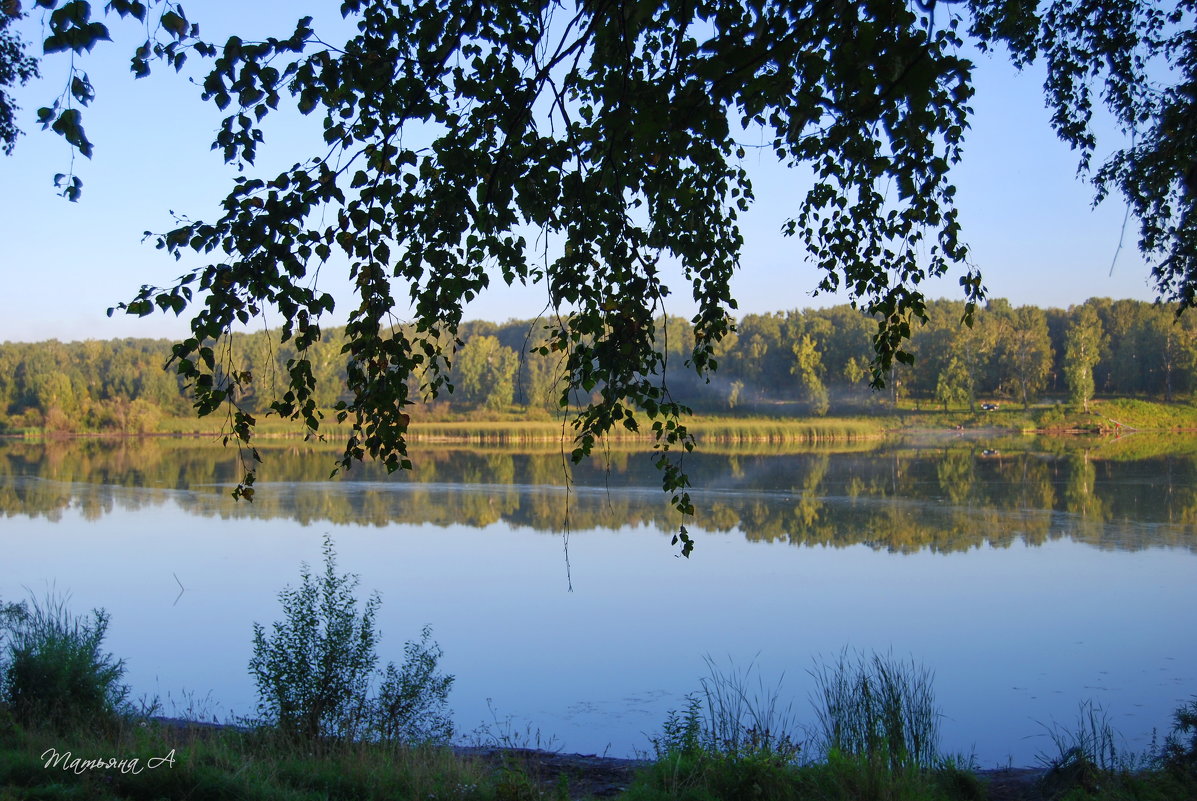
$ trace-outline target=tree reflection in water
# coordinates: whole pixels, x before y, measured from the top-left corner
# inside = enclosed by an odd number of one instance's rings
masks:
[[[1161,545],[1197,548],[1197,440],[1140,437],[1128,442],[1103,442],[1010,440],[1000,444],[956,441],[919,447],[898,442],[823,449],[704,450],[687,457],[698,509],[694,526],[709,532],[740,532],[747,540],[841,547],[860,543],[902,553],[927,548],[942,552],[1069,538],[1104,548],[1135,549]],[[390,474],[370,463],[331,479],[328,472],[336,450],[288,440],[262,442],[269,466],[252,504],[233,501],[227,493],[240,476],[235,452],[215,443],[192,439],[128,438],[0,442],[0,513],[58,520],[68,508],[93,521],[115,510],[173,504],[188,513],[206,516],[292,519],[300,523],[415,524],[485,526],[498,522],[546,532],[643,526],[671,535],[681,520],[668,504],[647,454],[618,449],[583,465],[570,465],[555,445],[538,449],[421,447],[413,472]]]

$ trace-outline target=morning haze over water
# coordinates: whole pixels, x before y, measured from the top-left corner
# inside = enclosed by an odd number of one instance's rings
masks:
[[[216,717],[254,714],[255,694],[247,668],[253,625],[279,618],[278,591],[297,582],[299,563],[319,564],[323,536],[333,536],[343,570],[361,574],[361,592],[380,591],[381,659],[395,659],[426,622],[444,650],[444,668],[458,677],[450,698],[459,732],[495,722],[535,730],[568,751],[629,755],[648,746],[670,709],[681,709],[705,672],[704,655],[725,667],[756,664],[768,685],[778,681],[797,718],[812,724],[810,670],[848,648],[912,658],[934,670],[945,751],[975,753],[981,765],[1030,763],[1052,747],[1044,726],[1073,724],[1080,701],[1099,702],[1131,748],[1143,748],[1194,687],[1197,643],[1185,636],[1197,596],[1197,441],[1133,436],[1117,441],[895,441],[824,450],[706,447],[685,461],[695,487],[697,550],[687,561],[669,544],[678,524],[647,454],[621,450],[569,469],[556,445],[536,450],[418,448],[414,472],[390,475],[370,464],[329,480],[336,449],[266,442],[254,503],[234,502],[228,492],[240,476],[235,450],[198,440],[138,439],[0,442],[0,492],[6,560],[0,596],[8,601],[53,587],[71,593],[73,608],[105,607],[113,616],[106,647],[126,660],[132,690],[184,705],[197,698]]]

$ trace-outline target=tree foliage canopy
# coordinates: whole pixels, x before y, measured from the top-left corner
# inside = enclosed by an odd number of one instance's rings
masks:
[[[0,149],[7,155],[11,155],[19,132],[15,118],[17,108],[8,92],[10,87],[22,85],[38,75],[37,60],[26,53],[25,43],[11,28],[15,15],[10,12],[11,2],[0,7]]]
[[[665,488],[686,511],[685,475],[664,451],[691,443],[679,404],[664,385],[665,334],[654,324],[671,289],[662,280],[663,263],[679,264],[697,307],[689,362],[701,376],[716,368],[715,347],[728,334],[735,301],[728,286],[743,245],[736,218],[753,200],[742,141],[763,140],[783,164],[811,171],[810,186],[797,194],[786,231],[821,272],[820,290],[846,289],[876,321],[874,380],[879,385],[894,360],[906,361],[912,321],[926,315],[920,283],[957,267],[970,316],[985,290],[963,243],[949,170],[960,158],[973,90],[967,47],[1006,48],[1019,66],[1041,58],[1047,65],[1046,93],[1057,133],[1079,151],[1081,170],[1092,174],[1099,198],[1119,191],[1132,206],[1160,294],[1187,307],[1197,301],[1193,200],[1197,187],[1197,39],[1192,28],[1195,1],[1119,3],[896,0],[499,0],[462,7],[446,0],[342,0],[341,13],[356,24],[354,35],[334,46],[320,37],[308,18],[264,41],[208,42],[172,0],[111,0],[109,14],[159,22],[131,59],[134,73],[144,75],[156,57],[179,69],[189,53],[210,58],[203,97],[228,113],[214,143],[228,161],[251,166],[263,141],[262,121],[284,103],[323,118],[324,149],[275,176],[238,178],[215,220],[189,222],[158,237],[158,246],[189,262],[189,270],[171,287],[146,286],[121,309],[141,316],[157,309],[191,315],[191,336],[174,347],[179,371],[194,384],[199,413],[216,411],[253,375],[218,365],[229,331],[273,306],[300,354],[288,365],[289,390],[272,410],[319,428],[312,370],[305,356],[334,300],[309,281],[325,261],[346,259],[357,293],[347,329],[349,399],[337,413],[355,424],[341,463],[371,454],[394,469],[407,465],[405,436],[412,375],[433,395],[445,388],[464,305],[495,281],[544,284],[548,295],[545,353],[559,355],[568,378],[562,405],[577,397],[575,458],[582,458],[606,430],[653,420]],[[84,0],[36,0],[49,22],[43,50],[81,53],[109,35]],[[88,156],[79,110],[94,94],[86,76],[72,68],[70,91],[38,117]],[[1102,103],[1134,141],[1094,169],[1092,114]],[[236,409],[233,431],[248,443],[255,419]],[[78,198],[79,179],[63,177],[67,197]]]

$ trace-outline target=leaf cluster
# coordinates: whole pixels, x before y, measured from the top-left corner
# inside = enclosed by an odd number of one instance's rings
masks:
[[[20,131],[16,124],[15,113],[19,108],[14,102],[9,93],[10,88],[24,84],[39,75],[37,59],[27,53],[27,43],[11,29],[12,23],[20,17],[19,7],[6,2],[0,9],[0,147],[6,155],[11,155]]]
[[[1047,66],[1045,93],[1056,133],[1079,153],[1079,173],[1089,175],[1096,189],[1095,204],[1117,192],[1123,196],[1140,223],[1139,249],[1152,265],[1152,277],[1161,297],[1187,308],[1197,304],[1197,164],[1191,155],[1197,151],[1197,37],[1194,30],[1195,4],[1189,1],[1151,0],[1113,4],[1060,0],[1039,4],[1014,4],[997,0],[969,0],[973,18],[972,32],[982,47],[1006,46],[1019,67],[1040,60]],[[1099,146],[1092,119],[1103,106],[1131,144],[1116,149],[1093,170],[1093,160]]]
[[[69,53],[71,60],[65,87],[61,95],[49,105],[38,109],[37,120],[41,127],[63,137],[74,150],[90,159],[94,149],[83,127],[81,111],[95,99],[95,90],[87,74],[77,65],[75,57],[91,52],[98,43],[112,40],[108,25],[97,20],[90,3],[84,0],[36,0],[35,6],[43,11],[43,26],[49,32],[42,44],[43,54]],[[158,59],[180,71],[186,62],[188,49],[205,56],[215,56],[215,51],[199,38],[199,27],[187,21],[182,6],[170,0],[148,0],[149,6],[139,0],[110,0],[103,13],[133,20],[144,27],[146,38],[131,57],[131,70],[138,79],[149,74],[151,59]],[[53,180],[63,196],[73,202],[79,200],[82,193],[82,181],[71,169],[70,173],[57,173]],[[6,58],[0,53],[0,72],[4,69]]]

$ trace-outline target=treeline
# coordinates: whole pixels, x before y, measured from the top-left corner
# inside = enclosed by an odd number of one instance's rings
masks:
[[[874,321],[847,306],[764,315],[747,315],[738,323],[736,335],[725,343],[719,375],[727,406],[797,401],[805,404],[807,413],[822,414],[838,406],[895,402],[904,397],[947,408],[975,408],[979,399],[1009,400],[1026,406],[1044,398],[1069,399],[1081,407],[1095,394],[1170,400],[1190,396],[1197,387],[1197,321],[1192,314],[1177,318],[1174,307],[1131,300],[1094,299],[1068,309],[1014,306],[998,298],[977,313],[972,327],[962,325],[964,302],[938,300],[927,304],[927,322],[912,328],[909,351],[915,356],[913,365],[896,364],[888,377],[885,394],[867,391]]]
[[[928,322],[914,327],[910,344],[914,365],[896,364],[883,394],[867,388],[875,321],[848,306],[744,316],[715,352],[719,370],[709,383],[698,377],[686,361],[694,342],[689,322],[676,316],[658,321],[657,341],[667,357],[664,379],[673,397],[700,411],[822,415],[832,411],[859,412],[908,398],[948,408],[974,408],[979,399],[1002,399],[1028,405],[1042,398],[1070,398],[1079,408],[1095,394],[1170,400],[1191,397],[1197,386],[1197,318],[1190,313],[1177,318],[1172,307],[1131,300],[1094,299],[1069,309],[1017,307],[996,299],[978,313],[972,327],[962,325],[963,302],[934,300],[927,306]],[[141,432],[154,430],[162,416],[190,414],[189,390],[173,371],[163,369],[171,354],[170,340],[129,340],[0,344],[0,430],[105,431]],[[546,322],[521,320],[503,323],[469,322],[461,326],[448,373],[455,391],[427,399],[429,415],[518,413],[535,418],[557,408],[565,382],[560,354],[541,354]],[[235,398],[244,409],[261,413],[284,389],[287,362],[297,356],[290,343],[279,344],[271,332],[237,335],[218,359],[229,371],[248,371],[253,381]],[[317,382],[317,405],[330,410],[342,397],[346,361],[343,329],[331,329],[305,353]],[[422,397],[418,379],[412,385],[414,397]]]

